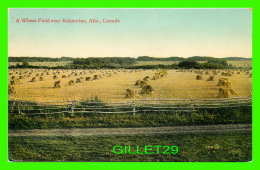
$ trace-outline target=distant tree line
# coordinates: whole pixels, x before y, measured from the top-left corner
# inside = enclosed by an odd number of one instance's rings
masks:
[[[8,57],[8,61],[11,62],[54,62],[69,61],[73,61],[73,58],[69,57],[54,58],[48,57]]]
[[[251,58],[237,57],[226,57],[223,59],[225,59],[229,61],[244,61],[246,60],[249,61],[253,59]]]
[[[105,60],[112,63],[117,60],[127,60],[146,61],[183,61],[187,60],[192,61],[205,61],[222,60],[235,61],[248,60],[252,60],[252,58],[234,57],[217,58],[204,56],[194,56],[186,58],[180,57],[169,57],[161,58],[157,57],[141,56],[137,57],[139,58],[121,57],[102,57],[104,58],[96,57],[82,58],[62,57],[58,58],[44,57],[8,57],[8,61],[11,62],[24,62],[22,61],[31,62],[52,62],[57,61],[55,62],[64,61],[76,61],[82,60],[80,61],[86,60],[86,62],[88,62],[87,60],[93,60],[91,61],[98,59],[99,61],[101,60]]]
[[[222,59],[216,59],[212,60],[208,60],[207,62],[203,63],[199,63],[196,61],[189,61],[191,60],[181,61],[178,65],[179,68],[191,69],[189,68],[202,69],[220,69],[231,68],[227,63],[227,61]]]
[[[203,63],[199,63],[196,61],[182,61],[178,64],[166,65],[161,64],[155,65],[145,65],[129,66],[124,68],[131,69],[180,69],[178,68],[185,69],[222,69],[235,68],[227,65],[224,65],[216,63],[207,63],[209,62]]]
[[[154,57],[144,56],[140,56],[135,60],[140,61],[180,61],[187,60],[185,58],[181,57],[172,57],[162,58]]]
[[[214,62],[212,61],[223,60],[221,61],[225,60],[234,61],[249,60],[253,60],[251,58],[235,57],[216,58],[212,57],[204,56],[194,56],[186,58],[180,57],[172,57],[162,58],[154,57],[144,56],[140,56],[135,60],[140,61],[183,61],[187,60],[192,61],[207,61]]]
[[[76,65],[85,65],[91,67],[100,67],[117,66],[124,66],[136,64],[137,62],[134,58],[126,57],[112,57],[96,58],[93,57],[89,58],[77,58],[73,60],[73,64]]]
[[[208,69],[214,69],[235,68],[227,64],[227,60],[235,60],[237,57],[218,58],[201,56],[195,56],[187,58],[179,57],[158,58],[154,57],[145,56],[141,56],[137,58],[125,57],[97,57],[81,58],[63,57],[59,58],[41,57],[9,57],[8,60],[10,62],[22,62],[22,64],[17,64],[14,66],[9,66],[9,68],[49,68],[72,69],[97,69],[104,68],[113,69],[122,68],[135,69],[139,68],[150,69],[162,68],[166,69],[181,68],[187,69],[185,68]],[[33,66],[28,63],[31,62],[60,62],[62,61],[71,61],[71,64],[64,66],[49,67],[45,66]],[[139,61],[180,61],[179,64],[166,65],[162,64],[154,65],[134,65]],[[241,61],[242,59],[249,60],[245,58],[239,57],[238,60]],[[204,61],[203,63],[199,63],[198,61]]]

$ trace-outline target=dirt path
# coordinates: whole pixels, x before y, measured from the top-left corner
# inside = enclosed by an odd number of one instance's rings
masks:
[[[252,128],[251,124],[234,124],[230,125],[219,125],[197,126],[186,126],[164,127],[155,127],[133,128],[95,128],[73,129],[45,129],[23,130],[9,130],[9,136],[89,136],[112,135],[141,135],[164,134],[169,134],[192,133],[198,133],[221,132],[242,131],[246,131],[251,132]]]

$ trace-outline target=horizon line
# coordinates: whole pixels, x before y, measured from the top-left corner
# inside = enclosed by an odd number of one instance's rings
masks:
[[[70,58],[114,58],[112,57],[119,58],[133,58],[144,57],[159,58],[169,58],[174,57],[183,58],[198,57],[205,57],[220,58],[251,58],[252,60],[252,57],[247,57],[237,56],[221,57],[205,56],[200,56],[196,55],[187,57],[174,56],[164,57],[160,57],[152,56],[142,55],[140,56],[135,57],[127,56],[128,57],[124,56],[125,57],[119,56],[110,56],[102,57],[98,56],[84,57],[79,57],[63,56],[58,57],[42,56],[7,56],[10,57],[18,57],[16,58],[23,57],[36,57],[41,58],[39,57],[54,58],[61,58],[65,57]]]

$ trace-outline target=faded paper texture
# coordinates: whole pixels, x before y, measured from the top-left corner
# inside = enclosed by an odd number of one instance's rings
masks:
[[[107,162],[247,162],[252,161],[252,15],[253,10],[246,8],[147,8],[143,9],[117,8],[82,8],[78,9],[68,8],[9,8],[8,13],[8,107],[9,141],[9,161],[39,162],[43,161]]]

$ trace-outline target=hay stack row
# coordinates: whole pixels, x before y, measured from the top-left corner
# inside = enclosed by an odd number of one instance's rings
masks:
[[[75,82],[74,80],[70,80],[68,83],[69,86],[74,85],[76,83],[83,83],[84,78],[82,77],[78,77],[80,78],[76,78]],[[93,78],[91,77],[85,77],[85,81],[87,81],[98,80],[102,78],[103,77],[99,74],[95,75],[94,74]],[[55,81],[54,84],[54,88],[59,88],[61,87],[60,83],[60,79],[59,81]],[[112,77],[113,75],[108,74],[108,77]],[[63,74],[62,78],[66,78],[65,74],[64,76]],[[56,75],[54,79],[58,79],[56,77]],[[75,74],[77,73],[72,73]],[[84,74],[83,72],[82,74]]]
[[[222,76],[232,76],[232,72],[228,71],[229,72],[222,72]]]
[[[34,77],[29,81],[27,82],[36,82],[37,81],[36,77]],[[44,81],[44,78],[43,77],[39,77],[38,81]]]
[[[150,78],[151,77],[147,76],[142,79],[144,80],[137,80],[134,85],[135,86],[140,86],[138,87],[142,89],[141,90],[139,94],[144,95],[150,95],[152,94],[154,90],[150,84],[149,86]],[[135,97],[136,94],[135,93],[132,89],[128,88],[126,90],[125,98],[131,98]]]
[[[165,69],[158,69],[157,71],[151,80],[157,80],[161,78],[163,78],[167,76],[167,70]]]
[[[154,90],[151,85],[146,85],[142,87],[140,92],[138,93],[141,95],[150,95],[152,94]],[[126,90],[125,98],[134,98],[136,95],[134,91],[132,89],[128,88]]]
[[[196,78],[196,80],[203,80],[203,77],[201,75],[197,75]],[[209,81],[214,81],[214,79],[215,77],[211,75],[212,76],[208,76],[210,77],[206,80]]]
[[[140,79],[135,82],[134,86],[140,86],[138,87],[142,88],[147,85],[148,85],[149,81],[150,83],[150,78],[151,77],[147,76],[142,79],[144,80],[140,80]]]

